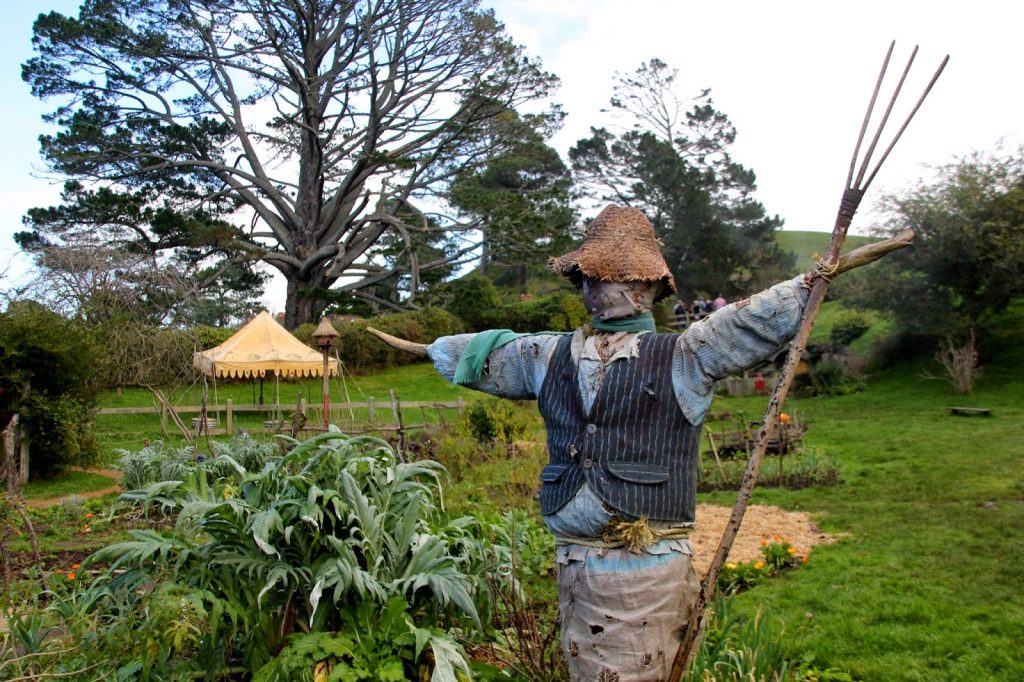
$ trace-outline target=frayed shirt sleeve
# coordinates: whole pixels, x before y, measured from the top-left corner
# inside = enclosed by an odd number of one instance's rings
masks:
[[[681,334],[673,356],[673,385],[677,399],[688,421],[696,425],[702,421],[711,404],[715,382],[771,358],[789,341],[796,331],[810,291],[802,275],[757,294],[749,299],[731,304],[694,324]]]
[[[534,334],[520,337],[489,354],[481,380],[466,387],[502,397],[516,399],[536,399],[546,375],[548,363],[561,336],[557,334]],[[438,372],[448,380],[452,382],[459,359],[474,335],[465,334],[438,338],[426,349]]]

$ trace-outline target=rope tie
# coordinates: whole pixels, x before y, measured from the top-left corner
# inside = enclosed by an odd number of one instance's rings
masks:
[[[585,538],[570,536],[556,536],[556,544],[561,546],[571,544],[602,549],[626,549],[632,553],[639,554],[645,549],[664,540],[688,538],[692,529],[688,527],[677,527],[662,529],[652,528],[645,516],[633,521],[627,521],[614,516],[604,527],[601,538]]]
[[[825,258],[819,256],[813,271],[814,275],[821,278],[830,283],[837,274],[839,265],[837,260],[834,264],[830,262]]]

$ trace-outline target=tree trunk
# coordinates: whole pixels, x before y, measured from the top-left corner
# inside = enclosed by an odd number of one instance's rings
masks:
[[[306,281],[301,281],[294,278],[289,278],[287,288],[284,325],[288,330],[293,330],[302,324],[314,322],[325,307],[322,301],[310,297],[305,293],[316,287],[313,283]]]

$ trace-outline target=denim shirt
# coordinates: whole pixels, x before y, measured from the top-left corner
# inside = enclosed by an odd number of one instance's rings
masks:
[[[671,367],[673,392],[686,419],[695,426],[702,422],[712,402],[715,382],[766,360],[778,352],[796,332],[809,292],[804,276],[800,275],[757,294],[748,299],[730,304],[692,325],[680,334],[672,358]],[[546,376],[548,363],[562,335],[539,333],[523,336],[491,353],[481,380],[467,387],[502,397],[517,399],[535,399]],[[585,484],[576,497],[555,514],[544,518],[555,535],[595,537],[610,516],[594,493]],[[427,347],[428,355],[441,375],[451,381],[458,361],[474,334],[463,334],[439,338]],[[578,329],[573,340],[573,357],[579,367],[579,390],[585,406],[591,404],[600,386],[600,363],[586,362],[586,340]],[[639,334],[628,334],[611,362],[629,357],[630,343],[634,348]]]

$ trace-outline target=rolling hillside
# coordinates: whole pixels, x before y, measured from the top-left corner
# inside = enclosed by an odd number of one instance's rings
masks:
[[[797,267],[797,272],[805,272],[813,268],[815,261],[813,257],[814,253],[822,254],[826,250],[830,234],[826,232],[805,231],[775,231],[775,238],[781,249],[794,252],[798,256]],[[843,251],[845,252],[876,240],[874,237],[856,236],[851,235],[845,240]]]

